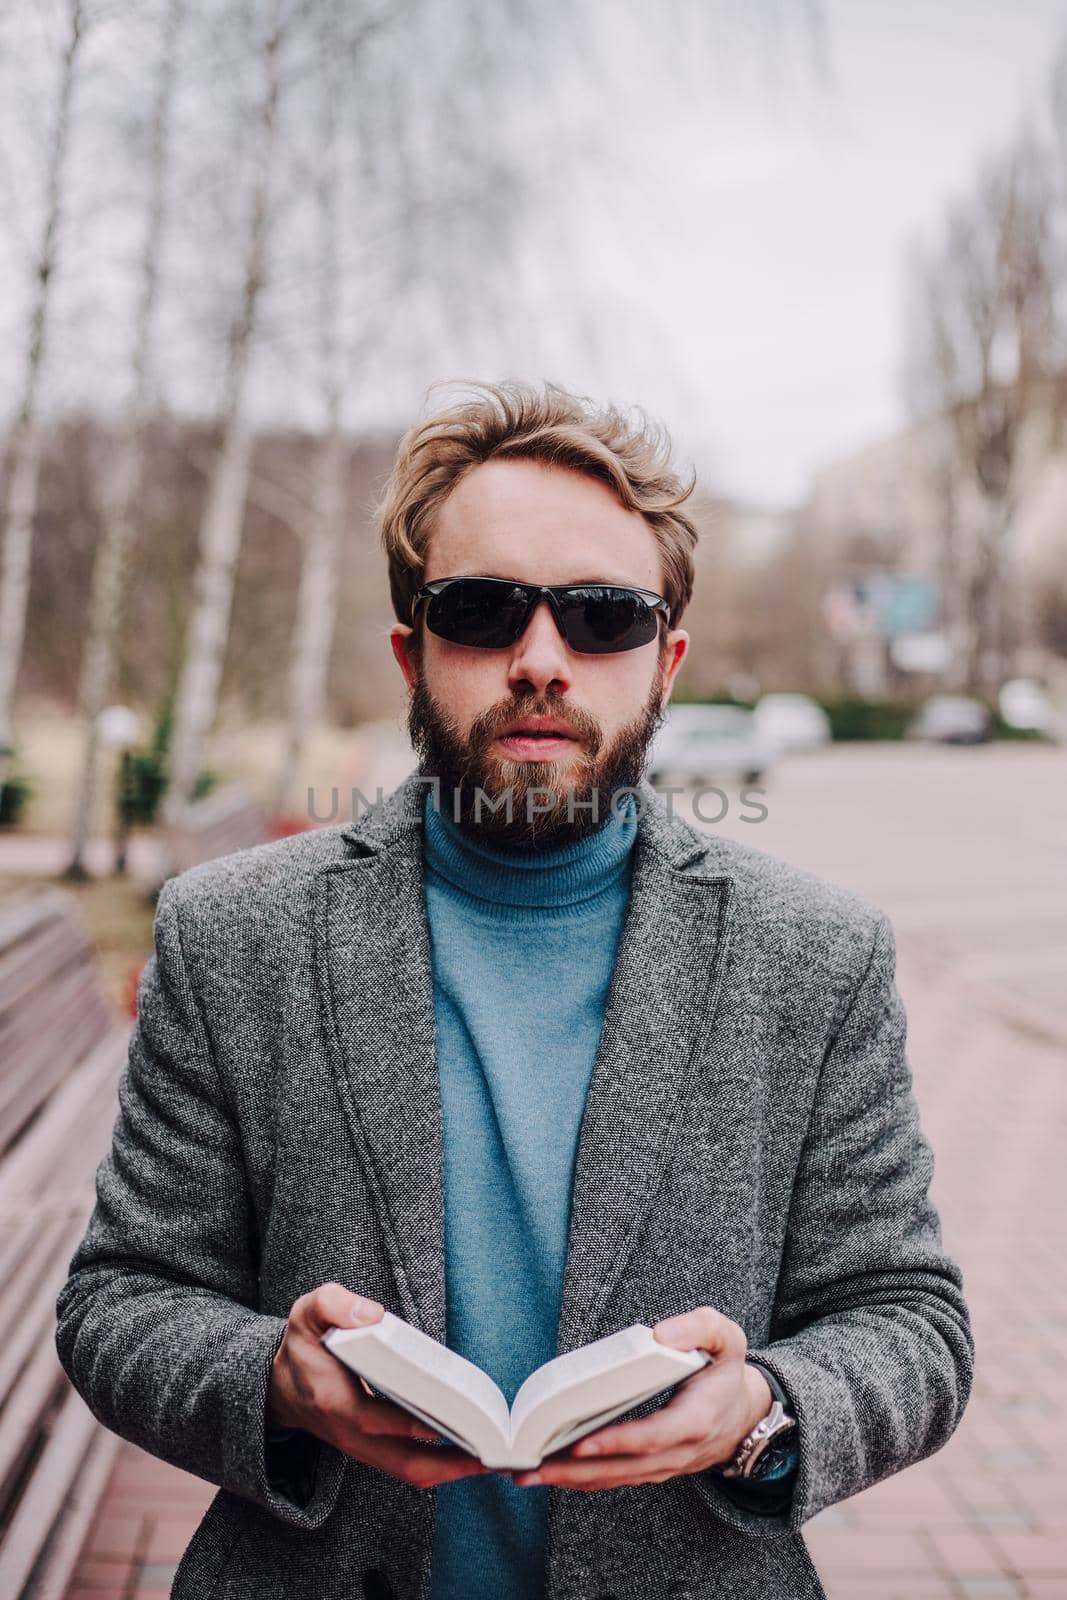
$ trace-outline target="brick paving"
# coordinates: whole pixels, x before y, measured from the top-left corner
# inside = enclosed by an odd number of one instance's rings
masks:
[[[898,978],[909,1010],[909,1049],[925,1123],[937,1156],[934,1194],[942,1213],[946,1239],[963,1265],[978,1351],[972,1402],[953,1440],[935,1457],[814,1519],[807,1529],[810,1547],[832,1600],[908,1600],[923,1596],[1067,1599],[1067,1485],[1063,1447],[1067,1390],[1067,1277],[1063,1241],[1067,1199],[1057,1177],[1067,1132],[1067,1051],[1057,1037],[1035,1035],[984,1009],[972,983],[947,981],[930,969],[922,951],[901,943]]]
[[[170,1592],[175,1567],[194,1530],[216,1492],[214,1486],[171,1467],[129,1445],[123,1446],[66,1595],[66,1600],[163,1600]]]

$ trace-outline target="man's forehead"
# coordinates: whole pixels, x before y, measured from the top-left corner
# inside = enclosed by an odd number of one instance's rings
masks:
[[[476,509],[485,513],[512,510],[532,515],[546,508],[566,507],[572,515],[579,516],[643,521],[639,514],[628,511],[608,484],[586,472],[563,465],[520,457],[511,459],[496,458],[472,468],[462,476],[441,508],[439,519]]]
[[[467,573],[557,583],[605,581],[656,586],[660,551],[645,518],[623,506],[606,485],[574,471],[528,461],[494,461],[478,466],[462,480],[440,509],[427,543],[426,577]]]

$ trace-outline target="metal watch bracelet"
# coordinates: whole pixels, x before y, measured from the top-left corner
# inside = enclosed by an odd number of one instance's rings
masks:
[[[761,1364],[753,1362],[768,1381],[774,1397],[769,1411],[742,1440],[732,1460],[720,1469],[723,1476],[729,1478],[750,1478],[759,1459],[773,1439],[797,1427],[796,1419],[785,1409],[783,1390]]]

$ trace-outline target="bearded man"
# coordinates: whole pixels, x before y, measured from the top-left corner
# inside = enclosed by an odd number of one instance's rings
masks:
[[[237,854],[171,879],[161,895],[111,1150],[98,1172],[97,1206],[59,1298],[57,1344],[66,1370],[97,1415],[123,1436],[220,1486],[174,1580],[177,1600],[619,1600],[798,1600],[823,1594],[800,1531],[811,1515],[938,1449],[956,1427],[970,1388],[973,1350],[961,1282],[928,1196],[932,1160],[912,1097],[890,922],[874,905],[760,852],[693,829],[642,780],[647,752],[689,644],[679,624],[692,591],[695,532],[665,439],[642,420],[555,388],[486,387],[413,428],[402,443],[380,517],[418,770],[361,819]],[[330,1327],[376,1322],[388,1308],[484,1368],[508,1397],[544,1361],[634,1323],[713,1360],[677,1387],[523,1473],[493,1472],[351,1376],[320,1344]]]

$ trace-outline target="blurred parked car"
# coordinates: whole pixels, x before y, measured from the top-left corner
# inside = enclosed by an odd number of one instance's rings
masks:
[[[755,723],[759,734],[774,750],[792,752],[821,749],[830,743],[832,738],[830,721],[824,709],[808,695],[797,693],[770,693],[761,698],[754,711]]]
[[[953,744],[978,744],[988,740],[991,732],[992,720],[988,707],[982,701],[962,695],[938,694],[928,699],[908,726],[907,737],[935,742]]]
[[[717,778],[735,778],[749,784],[758,784],[773,763],[774,753],[757,728],[754,713],[746,708],[718,705],[681,704],[668,710],[666,721],[654,739],[647,768],[648,779],[654,784],[676,779],[687,784],[711,783]]]
[[[1004,722],[1013,729],[1053,734],[1057,722],[1056,712],[1044,688],[1036,681],[1029,679],[1014,679],[1005,683],[1001,689],[998,698],[999,711]]]

